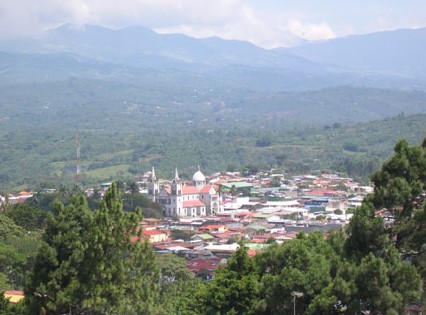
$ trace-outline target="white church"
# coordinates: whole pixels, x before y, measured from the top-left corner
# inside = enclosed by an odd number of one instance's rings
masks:
[[[207,185],[205,177],[198,166],[198,171],[192,176],[192,185],[185,185],[181,179],[179,178],[177,169],[176,169],[174,178],[170,186],[159,187],[159,183],[156,177],[154,167],[152,170],[148,188],[148,197],[152,200],[162,205],[163,209],[163,215],[167,217],[194,217],[214,215],[219,212],[220,206],[218,193],[212,185]]]

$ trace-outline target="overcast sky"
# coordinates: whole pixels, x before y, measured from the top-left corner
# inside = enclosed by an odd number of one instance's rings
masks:
[[[0,38],[12,37],[24,35],[38,35],[45,30],[67,23],[100,25],[112,28],[120,28],[137,25],[145,26],[163,33],[182,33],[196,37],[218,36],[227,39],[236,39],[245,40],[266,48],[292,45],[300,38],[311,40],[321,40],[353,34],[362,34],[389,29],[426,27],[426,0],[420,0],[212,0],[0,0]]]

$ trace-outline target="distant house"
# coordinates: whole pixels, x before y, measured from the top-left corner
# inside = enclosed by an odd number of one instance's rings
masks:
[[[205,233],[203,234],[196,234],[192,236],[191,235],[191,240],[194,241],[200,241],[205,242],[214,241],[215,239],[215,237],[209,234],[205,234]]]
[[[195,259],[189,259],[187,262],[187,266],[192,272],[198,276],[201,276],[206,278],[206,280],[211,280],[213,277],[214,272],[217,267],[222,263],[222,259],[220,258],[204,259],[197,258],[193,258]]]
[[[231,189],[235,189],[236,191],[241,192],[245,190],[247,190],[251,191],[251,188],[252,190],[254,186],[252,183],[244,182],[230,182],[226,183],[222,183],[219,185],[222,190],[225,190],[230,191]]]
[[[227,229],[226,225],[222,224],[218,224],[220,225],[208,225],[199,227],[199,232],[202,233],[223,233],[227,231]]]
[[[168,234],[164,231],[159,230],[155,229],[150,229],[152,230],[144,230],[142,233],[142,237],[141,241],[146,240],[150,243],[153,244],[166,241],[168,238]],[[138,241],[139,237],[135,236],[131,238],[131,242],[133,243],[137,241]]]
[[[147,230],[142,233],[143,237],[149,241],[151,243],[157,243],[166,241],[168,237],[166,233],[162,231],[158,230]]]
[[[15,290],[6,290],[3,294],[5,298],[5,299],[9,300],[9,302],[13,303],[17,303],[23,299],[25,298],[24,293],[23,291]]]
[[[227,257],[231,256],[240,246],[239,244],[235,243],[231,244],[223,244],[217,245],[219,244],[213,245],[209,245],[203,248],[206,250],[209,251],[214,254],[218,256]]]

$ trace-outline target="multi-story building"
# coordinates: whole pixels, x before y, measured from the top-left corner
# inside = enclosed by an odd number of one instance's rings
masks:
[[[192,176],[192,185],[187,185],[179,178],[177,168],[171,185],[160,187],[153,167],[150,180],[148,187],[148,197],[153,201],[160,203],[163,208],[163,215],[167,217],[185,217],[208,216],[216,214],[220,210],[219,196],[213,185],[207,185],[205,177],[198,166],[198,171]]]

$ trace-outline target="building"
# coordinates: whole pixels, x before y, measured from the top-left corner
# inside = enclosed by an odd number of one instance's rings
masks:
[[[4,298],[10,302],[15,304],[22,300],[25,296],[23,291],[15,290],[5,290],[3,294]]]
[[[198,166],[198,171],[192,176],[192,185],[186,185],[179,177],[177,169],[176,169],[174,178],[170,185],[166,186],[160,188],[158,181],[156,177],[154,168],[152,169],[151,176],[148,187],[148,197],[152,200],[162,205],[163,211],[163,215],[167,217],[193,217],[214,215],[219,212],[219,195],[213,186],[214,185],[207,185],[205,177]]]

